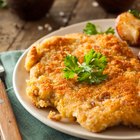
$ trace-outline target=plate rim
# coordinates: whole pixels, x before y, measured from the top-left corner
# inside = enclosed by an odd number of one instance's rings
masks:
[[[12,80],[14,92],[17,98],[20,103],[24,108],[27,111],[34,117],[38,120],[45,124],[46,125],[54,129],[69,135],[81,138],[83,138],[87,139],[87,136],[81,133],[79,134],[78,132],[78,134],[72,131],[62,129],[56,122],[50,121],[47,123],[46,122],[43,118],[39,118],[39,116],[28,108],[28,107],[21,98],[20,95],[19,93],[18,95],[18,91],[16,85],[16,75],[18,68],[19,65],[22,59],[25,59],[25,57],[27,54],[27,53],[32,46],[47,38],[48,38],[54,35],[58,32],[60,31],[67,30],[70,28],[72,28],[80,24],[86,24],[88,22],[94,22],[96,24],[95,22],[103,22],[107,21],[109,22],[113,22],[116,20],[113,18],[109,19],[102,19],[90,20],[81,22],[67,26],[52,32],[42,37],[36,41],[26,49],[24,53],[21,55],[16,64],[14,69],[13,74]],[[119,139],[125,140],[140,139],[140,136],[124,137],[118,136],[114,136],[96,135],[96,133],[92,132],[95,136],[90,137],[89,135],[88,138],[89,139],[97,138],[100,139],[108,139],[112,140]]]

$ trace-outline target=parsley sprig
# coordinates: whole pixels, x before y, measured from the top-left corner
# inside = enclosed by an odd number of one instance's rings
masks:
[[[77,80],[79,81],[77,82],[85,82],[91,84],[98,84],[107,79],[107,75],[103,74],[103,70],[104,70],[107,64],[107,60],[105,56],[98,52],[95,52],[92,48],[84,57],[84,62],[81,64],[79,63],[77,58],[76,56],[68,55],[66,56],[64,60],[65,68],[63,69],[64,73],[64,77],[67,79],[75,78],[73,77],[76,75],[78,76]]]
[[[114,34],[115,32],[113,28],[111,27],[110,27],[104,32],[99,31],[96,26],[96,25],[89,22],[86,24],[86,26],[83,31],[84,33],[90,35],[102,34],[106,33],[104,34]]]
[[[136,18],[140,19],[140,12],[136,10],[128,10],[129,13],[133,14]]]

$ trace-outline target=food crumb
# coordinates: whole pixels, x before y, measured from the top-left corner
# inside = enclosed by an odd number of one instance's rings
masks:
[[[94,7],[98,7],[99,6],[98,2],[94,1],[93,3],[92,1],[92,6]]]
[[[63,23],[67,23],[68,21],[68,19],[67,18],[63,18]]]
[[[48,31],[52,31],[52,27],[50,25],[48,28]]]
[[[48,29],[48,28],[50,25],[49,24],[45,24],[44,27],[44,28]]]
[[[44,27],[46,29],[49,31],[52,31],[52,28],[50,24],[45,24]]]
[[[59,14],[59,16],[64,17],[65,15],[66,14],[62,11],[60,11]]]
[[[62,117],[61,116],[60,114],[55,112],[56,111],[50,111],[48,117],[48,118],[53,120],[56,121],[60,121]]]
[[[43,26],[38,26],[38,30],[40,31],[43,30]]]

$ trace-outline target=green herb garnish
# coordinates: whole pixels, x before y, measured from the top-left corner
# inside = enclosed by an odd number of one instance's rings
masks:
[[[80,82],[85,82],[91,84],[98,84],[107,79],[107,75],[103,74],[103,70],[104,70],[107,64],[107,60],[105,56],[98,52],[95,52],[93,49],[87,53],[84,57],[84,61],[81,65],[78,61],[77,57],[71,55],[67,55],[64,60],[65,67],[63,71],[64,71],[64,77],[67,79],[75,78],[73,77],[76,75],[78,76],[77,80]]]
[[[110,34],[108,33],[114,34],[115,32],[113,28],[111,27],[110,27],[104,32],[98,31],[97,27],[95,27],[97,26],[93,24],[89,22],[88,24],[87,22],[85,29],[83,31],[84,33],[90,35],[102,34],[106,33],[104,34]]]
[[[98,34],[98,32],[95,25],[89,22],[88,24],[87,22],[85,29],[84,28],[83,32],[89,35],[93,35]]]
[[[5,8],[7,6],[7,2],[4,0],[0,0],[0,8]]]
[[[136,10],[128,10],[129,13],[133,14],[136,18],[140,19],[140,12]]]
[[[113,28],[111,27],[110,27],[103,33],[107,34],[112,33],[110,34],[115,34],[115,32]]]

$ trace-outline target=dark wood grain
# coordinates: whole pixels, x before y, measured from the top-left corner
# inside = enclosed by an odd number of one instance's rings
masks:
[[[53,31],[62,27],[66,25],[68,21],[72,11],[73,11],[73,7],[74,7],[77,1],[78,0],[70,0],[72,1],[68,3],[68,1],[60,0],[56,0],[49,14],[49,17],[45,17],[42,19],[38,21],[34,22],[26,22],[25,26],[24,27],[20,33],[17,37],[14,42],[8,49],[9,50],[25,49],[27,48],[34,42],[40,38],[48,34],[49,32],[48,30],[44,28],[45,24],[47,24],[51,25]],[[64,12],[64,17],[60,16],[60,12]],[[41,26],[43,27],[43,30],[38,30],[38,27]]]
[[[94,6],[95,0],[72,0],[68,2],[68,0],[56,0],[53,6],[50,11],[49,15],[51,15],[49,17],[45,17],[40,20],[33,22],[27,22],[20,20],[17,16],[12,13],[8,9],[0,10],[0,52],[10,50],[26,49],[27,48],[35,41],[47,34],[51,32],[44,28],[44,24],[50,24],[52,27],[52,31],[53,31],[67,25],[73,24],[78,22],[90,20],[94,19],[109,18],[114,18],[118,15],[116,14],[108,13],[107,11],[103,9],[100,5]],[[136,0],[133,6],[131,7],[140,10],[140,0]],[[60,11],[64,12],[64,16],[63,17],[59,15]],[[41,30],[38,30],[39,25],[45,29]]]
[[[93,0],[79,0],[77,5],[73,11],[71,18],[68,24],[71,24],[84,21],[95,19],[99,19],[107,17],[106,16],[106,12],[99,6],[94,7],[93,4],[93,3],[97,1]]]
[[[9,11],[9,9],[0,9],[0,52],[5,51],[6,51],[13,42],[18,35],[18,34],[20,31],[20,30],[24,25],[24,21],[21,20],[16,16]],[[16,28],[19,27],[21,28]]]

